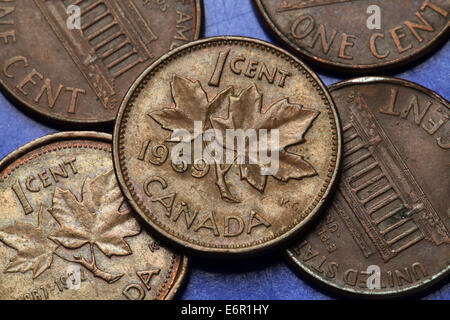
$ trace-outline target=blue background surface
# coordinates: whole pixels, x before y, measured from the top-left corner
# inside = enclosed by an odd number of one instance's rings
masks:
[[[334,297],[310,282],[288,266],[280,253],[274,253],[260,257],[245,260],[227,261],[206,260],[200,257],[191,257],[191,270],[185,285],[178,297],[182,299],[329,299]],[[204,36],[233,35],[248,36],[279,44],[267,31],[259,20],[250,0],[204,0],[205,18]],[[58,130],[41,124],[18,110],[4,95],[0,94],[0,158],[32,140]],[[414,81],[435,91],[447,99],[450,95],[450,88],[448,84],[450,71],[450,43],[448,43],[424,61],[409,66],[406,70],[399,73],[390,75]],[[427,299],[450,299],[450,285],[448,281],[424,297]],[[324,82],[328,85],[347,78],[341,75],[318,72]]]

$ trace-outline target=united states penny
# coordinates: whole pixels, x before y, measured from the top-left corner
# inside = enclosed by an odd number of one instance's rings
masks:
[[[423,290],[450,273],[450,203],[449,199],[450,163],[450,106],[448,101],[430,90],[404,80],[389,78],[368,77],[343,82],[332,86],[330,90],[338,109],[343,128],[343,149],[342,174],[337,184],[337,190],[321,221],[288,250],[289,261],[328,288],[346,293],[375,296],[402,295]]]
[[[330,68],[352,72],[380,71],[403,65],[424,55],[441,43],[447,40],[450,24],[449,19],[450,3],[446,0],[416,0],[386,1],[376,0],[372,1],[352,0],[253,0],[263,20],[278,38],[304,57],[314,62]]]
[[[88,132],[81,133],[69,132],[51,135],[34,141],[12,153],[0,162],[0,272],[0,299],[39,300],[150,299],[168,299],[174,296],[186,273],[187,259],[155,241],[140,224],[138,216],[133,213],[125,202],[114,174],[111,151],[111,135]]]
[[[256,252],[279,244],[303,228],[320,209],[330,192],[340,162],[340,139],[339,124],[334,105],[325,87],[316,75],[300,61],[288,53],[263,41],[237,37],[216,37],[188,44],[165,56],[144,72],[130,90],[121,106],[115,128],[114,145],[114,162],[120,185],[135,210],[158,232],[178,245],[200,252],[221,255]],[[252,154],[254,146],[259,147],[259,154]]]
[[[169,50],[193,40],[199,37],[202,14],[201,0],[35,0],[0,1],[0,83],[7,93],[17,101],[28,111],[42,118],[60,123],[82,126],[110,123],[115,119],[120,103],[129,87],[139,74],[160,56]]]

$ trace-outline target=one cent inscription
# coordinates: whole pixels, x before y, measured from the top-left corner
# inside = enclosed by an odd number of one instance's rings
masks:
[[[0,2],[0,56],[0,82],[6,90],[27,107],[39,114],[58,121],[85,124],[112,122],[117,112],[119,104],[132,81],[147,67],[165,52],[199,37],[201,10],[200,1],[179,1],[171,0],[151,6],[146,1],[92,1],[88,0],[76,1],[13,0]],[[78,15],[72,16],[75,11]]]
[[[308,273],[337,289],[360,294],[404,294],[429,285],[449,272],[450,231],[448,191],[448,174],[449,154],[445,144],[449,138],[449,104],[445,99],[426,89],[405,81],[391,78],[366,78],[341,83],[332,87],[332,94],[336,101],[343,123],[343,172],[331,204],[319,227],[319,232],[309,232],[301,243],[288,251],[291,260]],[[375,266],[380,272],[380,284],[377,288],[368,286],[367,280],[373,274],[367,270]],[[328,263],[333,263],[333,276],[326,276],[316,269]],[[304,256],[317,256],[314,265],[306,262]],[[336,221],[340,227],[330,228],[325,227],[331,221]]]
[[[448,149],[450,144],[449,140],[448,126],[447,124],[450,118],[450,111],[438,104],[433,103],[431,99],[424,98],[419,99],[419,96],[415,94],[411,95],[397,88],[391,88],[390,95],[389,104],[379,109],[378,112],[410,121],[435,138],[438,145],[444,149]],[[405,94],[409,99],[401,104],[398,104],[397,100],[403,98],[398,95],[402,95]]]
[[[391,65],[400,65],[414,59],[430,49],[440,39],[444,40],[449,28],[449,16],[450,8],[448,2],[443,0],[405,1],[390,2],[380,1],[349,1],[321,0],[317,1],[255,0],[257,7],[272,31],[288,44],[306,57],[329,66],[344,68],[355,72],[363,70],[382,68]]]

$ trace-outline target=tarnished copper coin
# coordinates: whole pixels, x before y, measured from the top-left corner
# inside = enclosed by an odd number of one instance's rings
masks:
[[[401,295],[425,289],[449,273],[450,267],[450,122],[450,106],[448,101],[437,94],[416,84],[404,80],[389,78],[367,77],[344,82],[331,86],[331,93],[336,103],[343,126],[343,149],[342,174],[337,183],[337,190],[325,215],[317,226],[300,239],[297,245],[288,250],[289,259],[298,267],[330,288],[343,292],[376,296]]]
[[[325,66],[353,72],[363,72],[398,67],[418,58],[428,52],[440,42],[446,41],[450,24],[450,2],[446,0],[359,1],[353,0],[254,0],[263,20],[269,27],[281,40],[310,61],[319,63]]]
[[[198,39],[202,17],[201,0],[180,1],[176,0],[44,0],[13,0],[0,2],[0,83],[12,97],[19,101],[24,107],[41,117],[59,122],[83,125],[113,122],[121,102],[131,84],[138,76],[144,70],[160,56],[169,50],[193,40]]]
[[[120,109],[115,129],[114,144],[114,162],[120,185],[135,210],[159,233],[181,246],[201,252],[221,254],[251,253],[271,247],[294,235],[318,212],[330,192],[340,162],[340,140],[339,123],[332,100],[319,78],[300,61],[288,53],[263,41],[237,37],[218,37],[194,42],[167,54],[143,73],[128,93]],[[181,133],[184,143],[177,142],[174,138]],[[259,154],[251,154],[252,149],[259,144]],[[263,155],[269,156],[269,162]]]
[[[187,259],[160,245],[150,236],[126,203],[118,185],[113,169],[111,149],[111,136],[92,132],[69,133],[51,135],[34,141],[12,153],[0,162],[0,258],[0,299],[38,300],[55,299],[167,299],[173,297],[186,273]]]

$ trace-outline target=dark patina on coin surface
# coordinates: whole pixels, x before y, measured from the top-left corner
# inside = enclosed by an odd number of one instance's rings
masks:
[[[83,300],[108,299],[168,299],[174,296],[186,273],[187,259],[162,246],[151,237],[141,225],[126,203],[117,182],[113,169],[111,149],[111,136],[92,132],[67,132],[38,139],[17,150],[0,162],[0,258],[0,298],[26,300],[63,300],[70,299]]]
[[[340,158],[340,138],[339,123],[332,100],[320,79],[301,62],[287,52],[265,42],[253,39],[236,37],[217,37],[194,42],[164,56],[146,71],[131,88],[120,109],[114,135],[114,162],[120,185],[133,207],[154,229],[178,245],[204,253],[227,254],[250,253],[273,247],[302,229],[320,209],[329,194],[338,170]],[[262,174],[265,167],[262,162],[222,163],[217,160],[208,163],[204,157],[191,162],[171,161],[176,145],[171,136],[179,129],[195,134],[190,138],[193,145],[200,139],[205,140],[210,129],[215,129],[225,137],[227,132],[259,130],[279,130],[279,146],[270,145],[270,153],[279,152],[279,169],[270,175]],[[220,144],[220,150],[234,157],[236,150]]]
[[[406,0],[392,1],[376,0],[372,1],[362,0],[254,0],[263,20],[280,39],[310,61],[319,63],[325,66],[353,72],[361,72],[378,70],[401,66],[427,53],[439,43],[445,41],[448,34],[450,23],[450,2],[446,0]]]
[[[449,102],[432,91],[410,82],[391,78],[368,77],[343,82],[332,86],[331,91],[341,118],[343,129],[343,149],[342,174],[337,183],[337,190],[325,215],[317,226],[306,234],[297,244],[288,250],[289,260],[300,269],[330,288],[346,293],[363,294],[376,296],[412,293],[428,287],[448,274],[450,269],[450,169],[450,109]]]
[[[59,122],[83,125],[102,123],[110,123],[114,120],[121,102],[129,87],[139,74],[160,56],[169,50],[193,40],[198,39],[202,17],[201,0],[153,0],[13,0],[0,2],[0,83],[10,95],[21,103],[26,109],[43,118]]]

